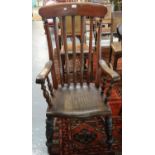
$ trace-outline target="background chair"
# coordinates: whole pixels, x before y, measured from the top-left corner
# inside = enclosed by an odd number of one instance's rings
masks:
[[[122,22],[122,12],[120,11],[116,11],[112,13],[112,20],[111,35],[111,47],[109,59],[109,62],[111,62],[113,58],[113,69],[116,70],[117,66],[118,59],[122,57],[122,44],[120,39],[120,35],[116,32],[119,32],[117,31],[118,27]],[[113,39],[113,36],[117,36],[119,41],[115,42]]]
[[[107,136],[106,142],[110,150],[113,141],[112,134],[112,125],[111,110],[108,104],[108,100],[110,96],[113,85],[119,81],[120,79],[119,75],[109,67],[103,59],[101,59],[100,44],[101,27],[102,19],[105,15],[107,11],[106,7],[102,5],[90,3],[65,3],[63,4],[56,4],[40,8],[39,12],[42,17],[44,21],[44,26],[46,33],[48,45],[49,60],[36,79],[36,83],[40,84],[45,98],[48,105],[46,113],[47,118],[46,123],[46,136],[47,140],[46,144],[48,148],[49,154],[51,154],[52,142],[53,136],[54,118],[59,117],[72,119],[75,118],[82,119],[94,117],[96,116],[104,118],[105,128]],[[99,26],[97,36],[96,54],[97,58],[96,74],[91,77],[91,71],[93,66],[91,66],[91,61],[93,61],[92,54],[92,50],[93,20],[96,16],[100,18],[98,26]],[[87,59],[88,63],[88,68],[84,69],[84,17],[90,16],[90,29],[88,55]],[[64,73],[62,70],[62,61],[61,56],[62,54],[60,50],[59,43],[56,19],[58,17],[62,18],[62,22],[61,27],[62,31],[62,40],[64,48],[65,62],[66,67]],[[71,16],[72,34],[72,51],[68,51],[67,37],[66,26],[66,17]],[[80,50],[78,51],[76,50],[75,31],[75,17],[80,15]],[[51,28],[47,21],[49,18],[53,18],[53,23],[54,30],[53,32],[56,48],[54,49],[53,43],[51,35]],[[76,62],[76,58],[77,54],[80,58],[80,70],[77,69]],[[73,70],[70,70],[69,63],[68,63],[71,58],[72,61]],[[85,71],[87,75],[86,81],[83,77]],[[55,62],[55,54],[57,57],[58,64]],[[106,75],[110,80],[105,80]],[[106,84],[108,85],[107,89],[104,89]],[[102,83],[102,77],[104,77],[104,81]],[[102,91],[100,91],[100,87],[102,87]],[[72,57],[69,57],[71,53]],[[50,79],[51,73],[52,75]]]

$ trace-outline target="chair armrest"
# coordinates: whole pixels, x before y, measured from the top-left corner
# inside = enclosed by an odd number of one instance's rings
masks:
[[[45,65],[41,72],[39,73],[36,79],[36,83],[39,84],[40,84],[44,83],[46,78],[47,78],[48,75],[51,70],[52,66],[52,61],[48,61]]]
[[[118,73],[108,66],[106,62],[102,59],[98,61],[100,62],[99,63],[100,67],[102,70],[103,71],[109,75],[115,83],[117,81],[120,80],[120,77]]]

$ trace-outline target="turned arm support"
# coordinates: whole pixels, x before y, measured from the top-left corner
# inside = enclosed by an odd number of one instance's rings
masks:
[[[39,84],[41,84],[41,90],[42,88],[44,98],[45,98],[49,108],[51,108],[53,104],[52,103],[52,98],[50,98],[54,96],[53,89],[53,87],[48,76],[49,72],[51,71],[52,65],[52,61],[48,61],[45,65],[41,72],[39,73],[36,79],[36,83]],[[45,84],[45,80],[47,81],[48,89],[48,91]]]
[[[103,72],[104,72],[109,75],[113,82],[116,82],[120,80],[120,77],[118,73],[111,68],[113,67],[110,68],[107,64],[102,58],[100,61],[99,59],[99,65]]]
[[[43,84],[45,81],[48,75],[51,70],[52,66],[52,61],[48,61],[45,65],[41,72],[39,73],[36,79],[36,83],[39,84]]]

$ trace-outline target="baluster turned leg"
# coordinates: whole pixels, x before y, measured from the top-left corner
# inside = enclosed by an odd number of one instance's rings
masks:
[[[47,146],[49,155],[52,155],[52,148],[53,134],[53,117],[49,115],[46,115],[47,119],[46,120],[46,139],[47,137],[46,146]]]
[[[54,96],[53,87],[50,81],[49,77],[47,77],[48,89],[49,87],[50,94],[53,98]]]
[[[107,137],[106,143],[108,144],[109,149],[111,149],[113,141],[112,132],[112,116],[110,115],[111,116],[106,116],[105,119],[105,125]],[[104,100],[104,103],[107,104],[110,96],[111,94],[112,87],[114,83],[113,79],[110,83],[109,87],[106,93],[106,96]]]
[[[107,135],[107,139],[106,142],[108,145],[109,149],[111,149],[113,141],[112,130],[112,120],[111,116],[106,116],[105,119],[105,130]]]

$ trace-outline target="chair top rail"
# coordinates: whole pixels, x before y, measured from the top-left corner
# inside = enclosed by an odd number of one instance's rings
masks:
[[[42,17],[44,19],[55,17],[70,16],[82,16],[99,17],[103,17],[105,16],[107,12],[107,8],[104,5],[100,4],[93,3],[87,2],[89,3],[72,2],[67,2],[69,3],[62,3],[54,4],[46,6],[44,6],[39,9],[39,13]]]

